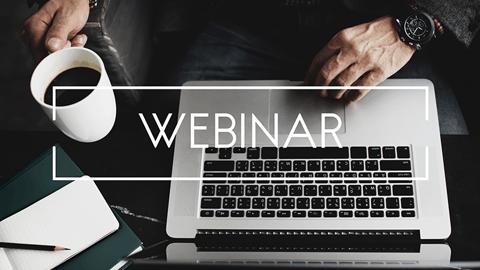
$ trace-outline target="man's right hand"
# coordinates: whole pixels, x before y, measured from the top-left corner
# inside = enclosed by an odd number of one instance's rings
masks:
[[[76,35],[83,27],[88,19],[89,11],[89,0],[50,0],[24,23],[24,29],[21,36],[23,41],[32,53],[38,64],[44,57],[48,55],[48,52],[52,53],[61,49],[71,47],[83,47],[87,40],[87,36],[83,34]]]

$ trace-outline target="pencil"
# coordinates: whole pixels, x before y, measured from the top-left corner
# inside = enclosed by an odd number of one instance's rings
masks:
[[[55,246],[30,244],[12,243],[0,242],[0,248],[20,249],[36,250],[49,251],[58,251],[69,250],[71,249],[57,246]]]

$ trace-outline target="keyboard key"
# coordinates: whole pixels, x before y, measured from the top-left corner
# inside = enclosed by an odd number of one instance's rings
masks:
[[[394,171],[398,170],[399,171],[406,170],[410,171],[411,169],[411,165],[409,160],[381,160],[380,163],[380,167],[382,171]]]
[[[286,217],[290,217],[290,213],[291,215],[290,211],[277,211],[277,217],[281,218]]]
[[[299,173],[286,173],[286,177],[289,178],[297,178],[299,177]],[[292,183],[291,181],[290,183]]]
[[[355,217],[359,217],[360,218],[364,217],[368,217],[368,211],[355,211]]]
[[[226,179],[227,175],[226,173],[204,173],[203,177],[208,178],[214,178],[225,177]],[[218,181],[216,180],[211,180],[214,181]],[[219,183],[223,183],[221,182],[216,182]],[[225,183],[225,181],[222,182]],[[218,180],[221,181],[223,180]]]
[[[331,185],[319,185],[319,196],[331,196],[332,194],[332,189]]]
[[[305,185],[304,188],[304,196],[317,196],[317,186],[315,185]]]
[[[202,195],[205,196],[213,196],[215,192],[215,186],[213,185],[204,185],[202,188]]]
[[[310,207],[310,199],[308,198],[297,198],[296,204],[296,208],[299,209],[309,209]]]
[[[412,173],[410,172],[389,172],[388,175],[389,178],[397,177],[400,178],[404,178],[402,177],[408,178],[406,177],[410,178],[412,177]]]
[[[391,189],[390,185],[378,185],[378,195],[381,196],[390,196],[391,194]]]
[[[308,170],[311,171],[320,171],[320,161],[318,160],[314,160],[312,161],[308,161]]]
[[[319,147],[315,148],[307,147],[290,147],[286,148],[280,148],[279,155],[281,159],[325,159],[329,158],[338,159],[349,159],[349,148],[347,147],[337,148],[339,147],[327,147],[323,148]]]
[[[220,148],[219,151],[219,159],[231,159],[232,153],[232,148]]]
[[[226,209],[234,209],[236,205],[236,199],[234,198],[224,198],[223,201],[223,208]]]
[[[342,178],[343,176],[343,174],[341,173],[333,172],[329,174],[329,177],[334,178]]]
[[[322,170],[325,171],[334,171],[335,169],[335,161],[331,160],[326,161],[325,159],[323,162],[322,160]]]
[[[308,211],[308,217],[311,218],[319,218],[323,215],[321,215],[321,211]]]
[[[227,185],[217,185],[216,194],[218,196],[227,196],[229,193],[229,186]]]
[[[399,217],[399,211],[397,211],[387,210],[386,213],[386,217]]]
[[[339,211],[339,217],[353,217],[353,211]]]
[[[228,177],[231,178],[239,178],[241,177],[241,173],[228,173]],[[229,180],[229,183],[234,183],[235,180]]]
[[[228,217],[229,215],[229,211],[223,210],[218,210],[215,212],[215,216],[218,217]]]
[[[386,178],[386,173],[384,172],[377,172],[373,174],[373,177],[376,178]]]
[[[266,210],[262,211],[262,217],[275,217],[275,211],[269,211]]]
[[[357,173],[347,172],[349,173],[344,173],[344,177],[347,178],[356,178],[358,177]]]
[[[292,196],[302,196],[303,192],[302,186],[300,185],[291,185],[289,189],[289,195]]]
[[[238,154],[242,153],[246,153],[246,148],[238,147],[234,147],[233,149],[233,153]]]
[[[302,178],[313,178],[314,174],[313,176],[313,173],[309,172],[303,172],[305,173],[301,173],[300,176]],[[307,180],[302,180],[302,182],[305,181]],[[310,182],[313,183],[313,180]]]
[[[257,178],[268,178],[270,177],[270,173],[257,173]],[[261,183],[259,182],[262,181],[262,183],[269,183],[269,181],[267,180],[257,180],[257,183]]]
[[[393,195],[398,196],[413,195],[413,186],[411,185],[393,185]]]
[[[248,171],[249,165],[248,167],[249,162],[247,161],[237,161],[236,164],[236,171]]]
[[[347,189],[346,185],[334,185],[334,196],[346,196],[347,190]]]
[[[407,209],[411,209],[415,207],[414,200],[414,198],[402,198],[401,201],[402,208]]]
[[[268,198],[267,201],[267,208],[270,209],[279,209],[280,207],[280,198]]]
[[[288,192],[287,187],[288,189],[287,185],[279,185],[275,186],[275,196],[287,196]]]
[[[260,196],[272,196],[273,194],[273,186],[271,185],[263,185],[261,186],[260,187]]]
[[[214,211],[210,210],[203,210],[200,212],[200,216],[203,217],[213,217],[214,215]]]
[[[272,178],[283,178],[284,177],[284,173],[273,173],[271,174]]]
[[[342,198],[341,201],[342,205],[342,209],[354,209],[355,207],[355,202],[354,198]]]
[[[258,196],[259,188],[259,186],[257,185],[247,185],[245,191],[245,196]]]
[[[265,170],[266,171],[276,171],[277,169],[277,161],[266,161],[264,162]]]
[[[325,199],[323,198],[313,198],[312,197],[311,202],[312,209],[324,209],[325,207]]]
[[[410,158],[410,154],[409,147],[407,146],[401,146],[397,147],[397,157],[400,158]]]
[[[382,150],[383,154],[383,158],[395,158],[395,147],[391,146],[386,146],[388,147],[383,147]]]
[[[252,148],[254,147],[248,147],[247,150],[247,159],[259,159],[260,155],[260,148],[258,147]]]
[[[250,198],[238,198],[237,203],[237,208],[242,209],[248,209],[250,208],[250,204],[251,200]]]
[[[245,213],[243,210],[232,210],[230,214],[232,218],[233,217],[244,217]]]
[[[244,190],[244,186],[242,185],[232,185],[231,188],[231,196],[243,196]]]
[[[259,217],[260,215],[260,211],[256,211],[248,210],[246,213],[246,217]]]
[[[349,165],[350,165],[348,160],[339,160],[335,163],[337,164],[337,171],[348,171],[349,169]]]
[[[262,171],[263,169],[263,161],[251,161],[250,164],[250,170],[253,171]]]
[[[201,203],[201,208],[204,209],[210,209],[221,208],[221,199],[219,198],[202,198]]]
[[[377,183],[387,183],[387,181],[385,180],[375,180],[372,182]]]
[[[205,148],[205,153],[210,154],[219,152],[218,151],[218,149],[214,147],[209,147]]]
[[[292,169],[292,162],[290,161],[279,161],[279,171],[291,171]]]
[[[384,217],[384,212],[382,211],[370,211],[370,216],[374,218],[377,217]]]
[[[371,178],[372,176],[373,175],[369,172],[361,172],[363,173],[359,173],[359,177],[362,178]]]
[[[306,217],[306,211],[293,211],[292,214],[293,217]]]
[[[305,171],[306,169],[306,161],[301,160],[297,160],[293,162],[293,170],[296,171]]]
[[[351,161],[351,170],[354,171],[363,171],[364,169],[364,161],[362,160],[355,160]]]
[[[351,158],[353,159],[360,158],[358,159],[363,159],[367,158],[367,151],[366,147],[351,147],[350,150]]]
[[[348,188],[348,195],[351,196],[361,196],[361,186],[359,185],[349,185]]]
[[[277,159],[277,155],[278,149],[275,147],[262,147],[261,151],[261,155],[262,159]]]
[[[328,209],[339,209],[340,207],[340,202],[339,198],[327,198],[326,203],[327,210]]]
[[[363,195],[366,196],[376,196],[376,186],[374,185],[364,185],[363,188]]]
[[[368,209],[369,207],[369,199],[367,198],[357,198],[356,201],[356,208],[361,209]]]
[[[245,178],[253,178],[257,175],[254,173],[242,173],[242,177]],[[254,180],[249,180],[251,181],[245,180],[241,181],[244,183],[254,183]]]
[[[266,198],[253,198],[252,201],[252,208],[255,209],[264,209],[266,204]]]
[[[329,211],[325,211],[323,212],[324,216],[324,217],[328,218],[329,217],[337,217],[337,211],[327,210]]]
[[[328,173],[322,173],[318,172],[316,173],[315,174],[315,178],[326,178],[328,177]],[[320,181],[322,181],[321,179]]]
[[[372,198],[371,201],[371,208],[374,209],[383,209],[385,207],[384,198]]]
[[[399,199],[397,198],[387,198],[386,201],[386,205],[388,209],[398,209],[399,207]]]
[[[402,211],[402,217],[415,217],[415,211]]]
[[[234,169],[234,161],[205,161],[204,164],[204,171],[233,171]]]
[[[379,169],[378,162],[377,160],[368,160],[365,162],[366,166],[366,170],[369,171],[377,171]]]
[[[368,148],[369,154],[369,158],[381,158],[381,148],[379,147],[370,147]]]

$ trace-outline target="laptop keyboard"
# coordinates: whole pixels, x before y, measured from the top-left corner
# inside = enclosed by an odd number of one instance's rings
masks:
[[[416,218],[416,210],[410,146],[387,146],[347,147],[342,148],[332,147],[319,148],[301,147],[277,148],[273,147],[239,148],[206,148],[202,173],[204,177],[201,188],[200,207],[199,218],[290,218],[294,219],[305,218],[383,218],[388,219],[397,218]]]

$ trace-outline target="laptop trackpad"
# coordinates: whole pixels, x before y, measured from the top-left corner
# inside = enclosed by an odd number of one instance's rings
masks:
[[[274,114],[278,112],[278,131],[280,135],[289,134],[299,114],[301,115],[310,134],[321,134],[322,114],[331,113],[338,115],[342,122],[340,129],[335,133],[340,134],[344,134],[346,129],[345,112],[345,103],[344,99],[338,100],[331,98],[322,98],[316,90],[270,90],[269,128],[270,132],[274,130]],[[325,117],[326,124],[325,129],[335,129],[339,124],[336,118],[332,117]],[[296,129],[296,133],[304,133],[300,122]]]

